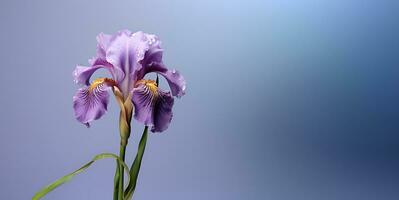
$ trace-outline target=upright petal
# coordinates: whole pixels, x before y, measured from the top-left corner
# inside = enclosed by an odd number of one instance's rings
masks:
[[[111,41],[112,37],[111,35],[105,34],[103,33],[101,33],[96,37],[97,41],[97,56],[102,58],[105,59],[106,53],[106,51]]]
[[[161,42],[156,35],[148,34],[144,34],[145,37],[149,46],[148,50],[145,52],[143,60],[141,62],[142,68],[138,69],[137,73],[135,74],[136,78],[136,80],[140,80],[143,79],[146,73],[149,73],[149,66],[153,65],[155,63],[162,63],[163,50],[160,46]]]
[[[73,98],[73,106],[75,114],[75,118],[79,121],[84,124],[89,125],[89,122],[93,121],[98,119],[106,113],[107,107],[109,99],[109,95],[107,90],[113,85],[113,80],[104,78],[99,78],[94,81],[90,86],[86,86],[79,89]]]
[[[144,81],[139,83],[136,88],[133,89],[133,94],[132,99],[134,106],[134,115],[135,119],[144,124],[148,126],[152,126],[151,132],[161,132],[167,129],[170,122],[172,118],[172,109],[174,101],[173,97],[171,96],[169,92],[165,92],[161,90],[157,87],[153,81]]]
[[[102,33],[100,33],[97,37],[97,56],[92,59],[88,62],[93,66],[98,65],[109,66],[109,70],[114,80],[121,80],[123,79],[125,75],[123,71],[119,68],[115,67],[110,63],[106,60],[106,53],[108,48],[112,42],[116,37],[116,35],[110,35]],[[124,31],[125,32],[130,34],[130,32]]]
[[[144,66],[148,65],[154,62],[159,63],[161,63],[162,62],[163,50],[160,46],[161,44],[161,42],[156,35],[150,34],[144,34],[148,43],[149,47],[147,52],[145,54],[142,64]]]
[[[146,42],[146,38],[142,32],[137,32],[133,34],[129,34],[131,32],[121,31],[113,38],[106,51],[106,60],[110,63],[116,68],[120,69],[125,75],[122,80],[117,80],[124,96],[127,96],[133,87],[134,79],[133,73],[141,68],[141,64],[139,63],[144,57],[145,52],[148,50],[148,43]]]

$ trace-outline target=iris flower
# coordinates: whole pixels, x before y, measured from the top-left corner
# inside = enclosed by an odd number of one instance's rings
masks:
[[[124,101],[131,100],[134,106],[134,118],[147,126],[151,126],[151,132],[161,132],[167,129],[172,117],[172,109],[174,102],[174,97],[182,97],[185,93],[185,81],[178,71],[174,70],[169,70],[164,64],[162,60],[163,49],[160,46],[161,43],[157,36],[140,32],[133,33],[127,30],[122,30],[113,35],[109,35],[101,33],[97,37],[97,52],[95,57],[89,60],[89,66],[77,66],[73,73],[74,81],[82,86],[73,97],[73,106],[76,119],[89,127],[89,123],[100,118],[106,113],[109,100],[109,90],[117,90]],[[145,79],[145,75],[152,72],[163,76],[167,81],[171,91],[162,91],[154,80]],[[111,77],[103,78],[98,78],[92,81],[90,79],[95,71],[102,68],[108,70]]]
[[[175,70],[169,70],[162,61],[163,50],[160,46],[161,43],[157,36],[140,32],[133,33],[127,30],[123,30],[111,35],[101,33],[97,37],[97,49],[96,56],[89,60],[89,66],[77,66],[73,72],[74,82],[82,86],[73,97],[73,104],[75,119],[89,127],[91,122],[100,118],[106,113],[109,100],[109,92],[112,91],[120,108],[119,124],[120,140],[120,147],[119,156],[111,153],[104,153],[96,155],[93,159],[78,169],[58,179],[40,190],[33,196],[32,200],[38,200],[56,188],[68,181],[76,175],[84,171],[96,161],[107,158],[112,158],[117,161],[114,179],[114,200],[130,200],[135,190],[148,135],[148,128],[151,127],[151,132],[161,132],[167,129],[172,119],[172,109],[174,102],[174,97],[182,97],[185,93],[185,79]],[[135,158],[130,169],[125,162],[125,153],[131,131],[130,125],[134,113],[134,118],[145,125],[138,147]],[[158,75],[163,76],[169,85],[170,91],[164,91],[158,87]],[[91,80],[93,75],[98,69],[104,69],[109,72],[109,76]],[[148,73],[157,73],[156,81],[144,78]],[[128,181],[126,186],[124,179],[124,172],[127,172]]]

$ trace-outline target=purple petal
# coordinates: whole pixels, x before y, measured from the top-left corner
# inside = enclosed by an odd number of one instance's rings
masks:
[[[160,90],[158,90],[159,94],[157,101],[154,108],[154,125],[151,130],[153,132],[161,132],[167,129],[171,121],[173,116],[172,109],[174,102],[174,100],[170,92],[164,92]]]
[[[103,58],[105,61],[106,51],[111,41],[112,37],[112,36],[107,34],[101,33],[97,36],[97,56]]]
[[[135,114],[134,115],[135,119],[144,124],[148,126],[152,126],[151,132],[161,132],[167,129],[170,122],[173,116],[172,111],[174,100],[169,92],[163,92],[158,87],[156,93],[150,90],[146,85],[140,85],[133,89],[133,93],[132,100],[133,101]]]
[[[173,96],[181,97],[182,96],[185,94],[186,84],[185,80],[183,77],[177,70],[173,69],[174,70],[168,70],[164,72],[157,72],[161,75],[166,79],[168,83],[171,90]]]
[[[149,34],[144,34],[149,45],[149,48],[144,57],[141,63],[143,67],[137,72],[136,76],[137,76],[136,80],[140,80],[144,78],[147,73],[155,72],[161,74],[167,80],[171,90],[173,96],[182,97],[185,93],[185,82],[184,78],[180,74],[180,73],[175,70],[168,70],[162,62],[163,49],[160,46],[161,43],[157,36]]]
[[[115,73],[115,70],[112,65],[106,62],[106,61],[99,58],[93,58],[95,59],[89,61],[93,65],[89,67],[83,66],[78,65],[73,72],[73,76],[74,80],[75,83],[85,85],[89,85],[90,83],[90,79],[94,72],[101,68],[104,68],[108,70],[112,76],[113,79],[117,79],[119,77],[118,73]]]
[[[73,75],[75,83],[81,84],[84,85],[89,85],[90,83],[90,78],[95,71],[103,67],[104,66],[98,65],[96,66],[90,67],[80,66],[76,66],[75,70],[73,71]]]
[[[146,66],[154,62],[160,63],[162,62],[163,50],[160,46],[161,44],[161,42],[156,35],[148,34],[144,34],[149,45],[149,49],[148,50],[145,54],[145,56],[142,62],[142,66]]]
[[[124,73],[125,77],[122,79],[117,79],[123,94],[126,95],[131,90],[134,85],[135,72],[141,68],[141,64],[139,63],[144,57],[145,52],[148,50],[149,46],[146,40],[146,38],[142,32],[137,32],[133,34],[127,31],[121,31],[113,37],[111,42],[108,47],[106,51],[106,60],[110,63],[116,68]]]
[[[135,119],[142,123],[146,125],[153,125],[153,118],[152,113],[153,115],[153,110],[155,99],[154,101],[154,96],[148,89],[145,85],[139,85],[139,86],[133,89],[132,102],[133,100],[134,108],[134,115]]]
[[[132,34],[130,31],[126,30],[122,30],[113,35],[109,35],[107,34],[101,33],[96,37],[97,41],[97,57],[103,58],[105,61],[106,57],[106,54],[107,50],[113,41],[119,37],[121,35],[126,35],[130,36]]]
[[[107,107],[109,99],[108,89],[109,87],[103,84],[101,84],[91,90],[89,87],[80,88],[74,96],[73,99],[73,106],[76,119],[82,123],[88,125],[92,121],[98,119],[106,113]]]
[[[168,70],[163,63],[151,63],[150,65],[146,66],[145,67],[145,73],[155,72],[161,75],[166,79],[171,90],[173,96],[182,97],[185,93],[186,83],[184,78],[178,71],[174,69],[172,70]]]
[[[155,63],[162,63],[163,50],[160,46],[161,42],[160,41],[156,35],[148,34],[144,34],[145,37],[149,45],[149,48],[144,57],[141,63],[143,67],[137,71],[136,76],[136,80],[140,80],[144,78],[145,74],[149,73],[150,71],[150,66]]]

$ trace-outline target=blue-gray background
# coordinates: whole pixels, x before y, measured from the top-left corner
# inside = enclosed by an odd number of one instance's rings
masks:
[[[118,108],[112,99],[107,115],[87,129],[73,118],[72,97],[78,87],[73,83],[71,74],[76,64],[87,64],[87,59],[95,54],[95,37],[99,32],[112,33],[120,29],[141,30],[159,35],[163,42],[165,64],[181,71],[187,80],[187,94],[175,103],[173,123],[165,133],[150,135],[135,196],[137,200],[150,199],[201,199],[308,200],[399,199],[399,1],[372,0],[271,0],[225,1],[205,0],[192,1],[178,0],[107,1],[55,0],[40,1],[2,0],[0,4],[0,51],[1,61],[0,84],[1,88],[0,109],[0,199],[15,200],[29,199],[38,189],[59,177],[77,168],[98,152],[118,152],[119,137],[117,132]],[[105,160],[97,163],[85,173],[52,192],[44,199],[111,199],[114,168],[114,161]],[[128,151],[128,162],[132,161],[142,126],[134,122],[134,133]]]

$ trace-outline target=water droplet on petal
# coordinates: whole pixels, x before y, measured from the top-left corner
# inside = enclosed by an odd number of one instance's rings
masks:
[[[186,88],[186,85],[183,85],[182,87],[182,91],[185,92]]]
[[[154,36],[150,36],[149,41],[149,45],[151,45],[155,43],[155,39]]]
[[[176,70],[174,68],[172,71],[172,74],[176,74]]]
[[[143,58],[144,55],[142,51],[140,51],[137,53],[137,57],[140,59]]]

